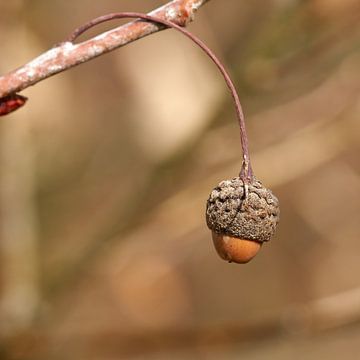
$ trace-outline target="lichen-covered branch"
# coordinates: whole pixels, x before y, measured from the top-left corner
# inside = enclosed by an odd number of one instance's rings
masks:
[[[103,33],[82,43],[76,44],[66,41],[54,47],[28,63],[13,71],[0,77],[0,99],[6,96],[20,91],[38,82],[51,76],[97,57],[134,41],[163,29],[162,25],[140,20],[137,20]],[[174,0],[155,10],[149,14],[175,23],[182,26],[193,20],[196,11],[209,0]]]

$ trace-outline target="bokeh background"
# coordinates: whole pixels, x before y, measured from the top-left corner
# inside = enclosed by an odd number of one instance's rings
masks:
[[[190,29],[214,49],[233,74],[246,113],[253,164],[257,177],[280,198],[281,220],[276,236],[251,263],[241,266],[224,262],[216,255],[204,218],[205,203],[211,189],[221,180],[237,176],[241,163],[239,136],[232,103],[223,80],[211,61],[190,41],[174,31],[161,32],[28,88],[22,93],[30,98],[26,108],[0,120],[0,359],[8,359],[270,359],[355,359],[360,357],[360,31],[360,4],[358,0],[212,0],[200,10]],[[93,17],[113,11],[148,11],[166,2],[153,0],[53,1],[0,0],[0,73],[7,73],[64,39],[72,29]],[[113,27],[113,23],[97,27],[89,36]]]

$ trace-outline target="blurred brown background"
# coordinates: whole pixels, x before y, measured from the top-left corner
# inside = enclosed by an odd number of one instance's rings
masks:
[[[190,29],[213,48],[233,74],[245,109],[256,176],[281,199],[281,221],[276,236],[249,265],[228,264],[217,257],[204,218],[205,203],[210,190],[221,180],[237,176],[241,163],[239,136],[231,98],[215,66],[188,40],[173,31],[159,33],[40,83],[24,92],[30,99],[27,107],[0,121],[0,359],[310,359],[360,359],[360,52],[360,4],[358,0],[281,0],[229,1],[213,0],[200,10]],[[166,1],[73,1],[15,0],[0,2],[0,73],[5,73],[26,62],[65,38],[72,29],[93,17],[113,11],[149,11]],[[92,34],[114,27],[116,22],[98,27]]]

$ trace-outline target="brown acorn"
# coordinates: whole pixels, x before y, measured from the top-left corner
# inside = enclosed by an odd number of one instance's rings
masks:
[[[131,12],[119,12],[98,17],[74,30],[66,41],[73,43],[76,38],[89,29],[98,24],[117,18],[138,18],[175,29],[185,35],[204,51],[217,67],[221,73],[232,96],[234,103],[239,126],[242,151],[242,166],[239,177],[221,182],[211,193],[207,203],[206,217],[208,226],[212,231],[213,240],[217,251],[222,258],[230,262],[245,263],[251,260],[257,253],[264,242],[269,241],[274,232],[279,219],[279,208],[277,198],[256,179],[251,167],[248,143],[248,138],[246,133],[245,120],[239,97],[234,84],[223,64],[211,50],[197,37],[181,26],[168,20],[141,13]]]
[[[244,181],[239,177],[220,182],[218,186],[213,189],[207,202],[206,217],[207,224],[212,232],[213,241],[216,249],[220,257],[230,262],[242,263],[246,263],[252,259],[259,251],[263,242],[269,241],[275,232],[276,226],[279,221],[279,204],[277,198],[257,180],[254,177],[249,184],[244,185]]]

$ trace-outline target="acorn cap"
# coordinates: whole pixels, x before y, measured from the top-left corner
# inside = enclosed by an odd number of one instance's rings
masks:
[[[211,193],[207,202],[206,217],[207,224],[210,229],[217,234],[224,235],[245,240],[250,240],[262,243],[270,240],[274,233],[278,222],[280,213],[278,199],[273,195],[271,191],[264,187],[261,182],[254,178],[250,184],[247,184],[247,191],[245,191],[244,181],[237,177],[230,180],[222,181]]]

